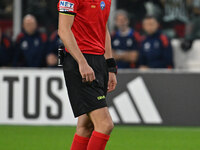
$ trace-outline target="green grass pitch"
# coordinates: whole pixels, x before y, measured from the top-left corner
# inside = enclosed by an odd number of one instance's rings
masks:
[[[190,127],[186,128],[176,127],[148,127],[116,126],[113,132],[110,140],[108,143],[106,150],[200,150],[200,127],[193,127],[195,128]],[[72,141],[75,130],[75,127],[50,127],[52,126],[44,127],[20,126],[0,126],[0,150],[70,150],[70,146]]]

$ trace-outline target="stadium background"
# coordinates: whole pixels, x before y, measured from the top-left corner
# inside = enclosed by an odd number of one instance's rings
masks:
[[[135,149],[140,150],[199,150],[200,146],[200,97],[199,93],[200,85],[200,43],[198,34],[188,36],[188,28],[194,28],[194,23],[198,24],[199,17],[200,5],[196,0],[163,0],[159,1],[151,0],[113,0],[109,26],[111,32],[116,30],[114,17],[117,10],[124,9],[129,12],[130,20],[130,26],[142,34],[142,18],[147,14],[156,16],[161,23],[162,30],[171,40],[174,56],[174,69],[150,69],[146,70],[134,69],[120,69],[118,77],[119,84],[115,92],[108,96],[109,109],[116,125],[112,138],[108,145],[108,150],[131,150]],[[0,67],[0,150],[38,150],[69,149],[75,129],[76,118],[74,119],[69,105],[63,78],[62,71],[58,68],[16,68],[10,65]],[[33,14],[37,18],[39,26],[39,30],[46,33],[49,37],[57,28],[57,1],[39,0],[0,0],[0,28],[5,35],[15,43],[17,36],[22,31],[22,19],[27,14]],[[199,32],[200,28],[195,31]]]

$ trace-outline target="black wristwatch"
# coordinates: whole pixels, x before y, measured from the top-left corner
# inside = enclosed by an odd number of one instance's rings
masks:
[[[110,59],[106,59],[107,66],[108,68],[108,72],[111,72],[117,74],[117,66],[116,62],[114,58],[108,58]]]

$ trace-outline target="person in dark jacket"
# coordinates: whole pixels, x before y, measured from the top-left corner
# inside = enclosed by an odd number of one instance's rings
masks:
[[[10,39],[8,38],[3,34],[1,28],[0,31],[0,67],[8,67],[12,65],[12,45]]]
[[[155,17],[151,16],[147,16],[143,21],[143,28],[146,33],[146,37],[143,39],[141,48],[140,53],[140,68],[173,68],[173,56],[172,47],[169,39],[164,34],[163,35],[159,29],[159,23]]]
[[[50,37],[49,41],[49,45],[47,54],[46,61],[48,67],[57,67],[57,59],[58,49],[59,47],[62,43],[58,35],[58,31],[57,30],[53,32]]]
[[[37,28],[37,21],[35,17],[31,15],[26,15],[23,20],[23,29],[22,33],[19,34],[17,38],[16,45],[15,54],[15,58],[14,65],[18,67],[43,67],[46,65],[45,62],[47,50],[47,44],[48,42],[46,34],[44,33],[39,32]]]
[[[136,68],[136,64],[138,60],[138,55],[140,40],[140,36],[138,32],[133,29],[129,27],[129,20],[127,12],[123,10],[118,10],[116,14],[115,21],[116,27],[117,25],[117,30],[112,36],[112,43],[113,55],[117,62],[118,68]]]

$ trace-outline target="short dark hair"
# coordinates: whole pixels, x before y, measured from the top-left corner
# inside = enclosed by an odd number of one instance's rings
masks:
[[[122,9],[120,9],[116,11],[115,15],[115,19],[120,15],[122,15],[126,17],[128,19],[130,19],[128,12]]]
[[[143,19],[143,21],[149,19],[154,19],[159,23],[160,22],[157,17],[156,17],[152,15],[146,15]]]

